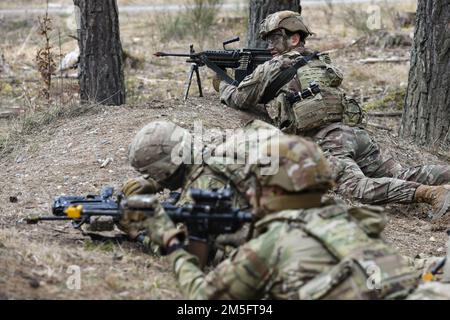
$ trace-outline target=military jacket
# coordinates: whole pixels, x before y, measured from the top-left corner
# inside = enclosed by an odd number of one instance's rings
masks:
[[[330,57],[326,54],[322,54],[310,61],[304,66],[298,69],[295,77],[278,91],[275,98],[266,104],[265,108],[273,123],[285,132],[292,133],[303,133],[321,127],[330,123],[342,121],[347,124],[358,124],[362,119],[362,111],[358,104],[352,99],[347,99],[343,91],[339,88],[343,79],[342,72],[332,64]],[[242,109],[254,108],[261,100],[266,90],[274,80],[285,70],[293,65],[301,57],[311,55],[310,51],[304,48],[299,48],[283,54],[257,67],[253,73],[245,78],[237,87],[221,81],[220,87],[221,101],[229,106]],[[288,93],[301,91],[308,88],[312,82],[319,84],[321,92],[311,97],[297,102],[292,105],[286,98]]]
[[[330,205],[326,207],[303,210],[289,210],[269,215],[257,223],[255,238],[240,247],[214,270],[205,276],[198,267],[195,257],[182,250],[172,253],[170,257],[181,289],[187,298],[192,299],[383,299],[404,298],[417,284],[419,275],[410,260],[398,254],[381,240],[378,236],[381,229],[379,215],[369,210],[357,209],[348,210],[344,205]]]

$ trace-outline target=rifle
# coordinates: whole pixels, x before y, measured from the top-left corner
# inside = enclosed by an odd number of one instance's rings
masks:
[[[184,57],[189,58],[185,61],[192,64],[188,76],[185,87],[184,100],[187,100],[194,72],[196,75],[199,92],[199,96],[203,98],[202,86],[199,71],[199,67],[206,66],[216,72],[220,78],[230,84],[237,86],[245,77],[253,72],[257,66],[266,62],[272,59],[270,51],[263,49],[252,49],[248,48],[240,49],[227,49],[226,45],[239,41],[239,36],[223,42],[223,50],[214,51],[210,50],[196,53],[192,44],[190,47],[190,53],[184,54],[157,52],[153,55],[157,57]],[[234,70],[234,78],[230,77],[225,70],[229,68]]]
[[[252,221],[252,214],[232,207],[232,190],[228,189],[218,189],[206,190],[191,188],[190,193],[194,203],[184,205],[179,207],[174,205],[177,200],[178,193],[171,193],[171,201],[163,202],[162,205],[166,212],[174,223],[183,223],[187,226],[190,236],[200,239],[208,239],[209,236],[236,232],[241,227],[243,223]],[[72,221],[73,227],[79,229],[84,223],[90,223],[92,217],[105,216],[111,216],[115,222],[119,222],[123,214],[122,195],[119,195],[117,199],[113,198],[113,187],[104,187],[99,195],[75,196],[63,196],[56,198],[53,204],[52,209],[53,216],[32,216],[25,219],[28,224],[35,224],[41,221]],[[136,208],[135,210],[144,211],[150,216],[154,213],[150,210]],[[134,210],[133,208],[127,208],[127,210]]]

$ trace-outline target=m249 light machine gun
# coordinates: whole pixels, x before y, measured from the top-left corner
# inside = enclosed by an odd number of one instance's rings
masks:
[[[220,78],[230,84],[237,85],[248,75],[252,73],[258,65],[262,64],[272,59],[272,56],[268,50],[262,49],[252,49],[248,48],[240,49],[227,49],[227,45],[239,41],[239,36],[223,42],[223,50],[209,50],[196,53],[192,44],[190,47],[190,53],[184,54],[158,52],[153,55],[160,57],[184,57],[189,58],[185,61],[192,64],[191,66],[185,88],[184,97],[185,101],[188,97],[194,73],[196,74],[199,92],[199,96],[203,98],[202,86],[199,71],[199,67],[206,66],[216,72]],[[226,69],[234,69],[234,79],[226,73]]]

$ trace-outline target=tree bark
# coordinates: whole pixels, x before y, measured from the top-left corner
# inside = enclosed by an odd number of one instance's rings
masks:
[[[300,0],[250,0],[249,10],[248,33],[248,39],[247,43],[248,47],[253,48],[264,48],[267,46],[266,42],[259,38],[260,23],[264,19],[270,14],[279,11],[285,10],[289,10],[301,13],[301,9]]]
[[[419,0],[416,18],[416,27],[411,55],[411,62],[407,92],[400,131],[400,135],[405,138],[411,139],[416,143],[422,145],[450,144],[450,14],[450,0]]]
[[[79,72],[80,94],[82,102],[95,102],[107,105],[121,105],[125,103],[125,91],[122,48],[119,29],[118,9],[116,0],[74,0],[74,4],[79,7],[79,30],[78,30],[80,54]]]

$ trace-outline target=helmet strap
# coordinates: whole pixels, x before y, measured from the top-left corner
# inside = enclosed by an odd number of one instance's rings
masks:
[[[309,193],[299,193],[286,195],[274,196],[263,204],[264,207],[267,211],[274,212],[285,210],[294,209],[307,209],[311,208],[320,207],[322,203],[323,192],[313,192]]]
[[[182,163],[172,175],[171,175],[163,181],[160,181],[159,184],[164,188],[170,189],[171,190],[175,190],[181,187],[182,184],[186,175],[186,170],[188,165]]]

